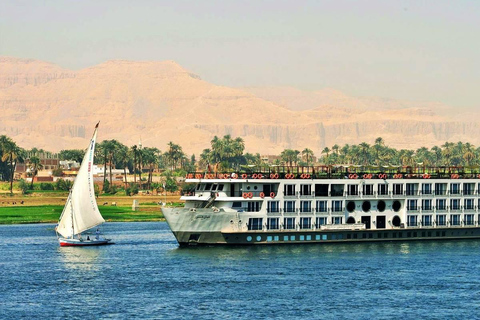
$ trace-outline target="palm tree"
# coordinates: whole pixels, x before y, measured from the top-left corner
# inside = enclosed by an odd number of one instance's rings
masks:
[[[362,160],[363,165],[368,165],[369,163],[370,157],[369,152],[370,146],[368,143],[364,142],[362,142],[359,146],[361,151],[360,155]]]
[[[33,184],[35,176],[38,174],[38,170],[43,168],[43,166],[39,158],[35,156],[34,156],[29,159],[30,169],[32,173],[32,178],[31,182],[30,189],[33,189]]]
[[[449,166],[451,165],[451,159],[453,154],[453,150],[454,143],[446,142],[440,147],[444,148],[442,150],[442,154],[444,158],[444,165]]]
[[[301,153],[297,150],[287,149],[285,149],[281,154],[280,156],[284,162],[290,164],[288,165],[292,166],[294,162],[296,164],[298,160],[298,155]]]
[[[302,157],[306,160],[307,166],[310,165],[310,162],[313,156],[313,151],[310,149],[309,148],[305,148],[302,152]]]
[[[471,165],[472,161],[474,161],[475,157],[475,148],[472,144],[468,143],[463,144],[464,150],[462,157],[465,162],[466,165],[469,166]]]
[[[414,151],[412,150],[401,150],[400,153],[401,153],[400,160],[403,166],[412,166],[415,164],[413,154],[414,156]]]
[[[431,152],[432,151],[435,158],[435,164],[436,166],[440,166],[441,165],[442,155],[442,151],[440,147],[436,146],[435,146],[431,148]]]
[[[13,195],[13,182],[15,169],[17,161],[23,161],[24,150],[16,145],[14,141],[9,138],[5,136],[0,136],[0,144],[2,151],[2,156],[1,160],[6,163],[10,166],[9,170],[10,192]]]
[[[128,147],[122,144],[118,144],[117,155],[117,159],[119,164],[123,167],[124,173],[124,180],[125,190],[127,187],[127,174],[126,170],[129,163],[131,159],[129,149]]]
[[[348,156],[350,151],[350,146],[347,144],[340,149],[340,155],[343,163],[349,163],[349,161],[347,159]]]
[[[327,147],[325,147],[322,151],[321,153],[324,154],[326,154],[324,162],[326,164],[330,163],[329,162],[329,153],[332,151]]]
[[[131,148],[131,153],[132,151],[134,161],[133,164],[134,182],[136,185],[136,178],[137,160],[138,149],[137,145],[133,145]]]
[[[173,143],[174,142],[169,142],[168,144],[169,150],[164,154],[167,159],[170,163],[171,167],[171,170],[176,170],[179,162],[180,162],[180,166],[181,164],[180,160],[184,157],[184,153],[181,146]]]
[[[149,175],[147,181],[149,188],[150,188],[153,178],[153,172],[156,167],[158,168],[159,161],[161,154],[160,150],[156,148],[145,148],[146,150],[145,155],[146,159],[145,161],[149,168]]]
[[[384,142],[383,138],[379,137],[375,139],[375,143],[373,147],[374,151],[375,151],[376,161],[377,165],[380,165],[381,161],[381,157],[380,154],[384,148]]]

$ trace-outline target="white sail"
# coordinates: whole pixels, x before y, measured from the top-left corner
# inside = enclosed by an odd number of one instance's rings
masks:
[[[71,191],[66,203],[56,230],[60,234],[66,238],[80,233],[105,222],[99,211],[96,201],[95,196],[93,180],[93,162],[96,138],[97,134],[97,127],[87,149],[77,176],[75,180]]]

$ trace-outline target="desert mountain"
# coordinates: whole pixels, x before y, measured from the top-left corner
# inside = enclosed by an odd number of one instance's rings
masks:
[[[55,151],[67,148],[84,148],[97,120],[101,121],[100,139],[116,139],[128,145],[142,143],[147,146],[155,146],[164,151],[169,140],[180,144],[187,153],[199,153],[206,148],[214,135],[222,136],[226,134],[243,137],[248,151],[266,154],[277,154],[286,148],[302,149],[308,147],[318,153],[327,145],[366,142],[372,143],[377,136],[383,137],[389,146],[404,148],[413,148],[460,140],[480,144],[480,126],[478,122],[456,120],[447,114],[452,108],[436,103],[423,103],[374,98],[354,98],[332,89],[308,92],[290,88],[232,88],[214,85],[191,73],[172,61],[110,61],[78,71],[67,70],[46,62],[0,56],[0,134],[8,135],[24,148],[34,147]]]

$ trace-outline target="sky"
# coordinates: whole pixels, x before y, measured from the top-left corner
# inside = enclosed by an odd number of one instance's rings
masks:
[[[173,60],[208,82],[228,86],[290,86],[306,90],[333,88],[353,96],[369,96],[421,101],[434,101],[457,107],[480,108],[480,0],[420,0],[411,1],[375,0],[261,1],[198,0],[186,1],[138,0],[134,1],[114,0],[51,1],[47,0],[0,0],[0,56],[10,56],[48,61],[69,69],[78,70],[113,59],[142,60]]]

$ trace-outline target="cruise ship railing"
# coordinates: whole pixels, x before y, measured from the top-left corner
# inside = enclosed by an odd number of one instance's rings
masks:
[[[350,179],[354,180],[359,179],[421,179],[425,180],[434,179],[480,179],[480,169],[477,167],[417,167],[401,166],[388,169],[376,166],[339,166],[335,165],[311,166],[295,166],[291,165],[277,166],[260,165],[255,167],[247,168],[237,171],[232,170],[228,172],[216,172],[214,168],[209,166],[206,171],[198,172],[188,172],[185,179],[292,179]]]

